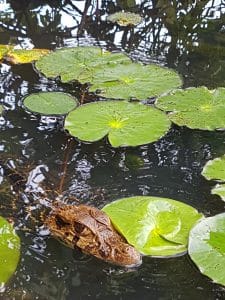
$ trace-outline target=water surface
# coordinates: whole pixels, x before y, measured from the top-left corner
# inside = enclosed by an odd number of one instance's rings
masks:
[[[0,299],[44,299],[53,300],[119,299],[123,300],[144,299],[225,299],[225,290],[200,273],[187,255],[166,259],[144,257],[142,266],[137,269],[128,270],[110,265],[101,261],[66,247],[47,235],[41,224],[41,212],[47,204],[53,202],[59,193],[63,195],[63,201],[71,203],[76,196],[81,202],[101,207],[115,199],[136,195],[148,195],[172,198],[194,206],[201,212],[208,216],[224,212],[224,203],[216,196],[210,194],[212,183],[205,180],[201,175],[202,168],[207,161],[225,153],[225,131],[210,132],[177,127],[174,124],[168,134],[155,143],[139,147],[123,149],[113,149],[106,139],[93,144],[83,143],[71,138],[62,128],[61,120],[48,120],[24,111],[21,100],[30,93],[42,91],[66,91],[79,98],[79,86],[63,84],[56,80],[48,80],[36,72],[31,64],[12,66],[3,62],[0,66],[0,103],[4,104],[6,111],[4,118],[0,119],[0,145],[1,157],[9,161],[12,167],[27,179],[31,175],[31,188],[36,188],[35,183],[41,181],[44,194],[15,193],[1,170],[0,181],[0,215],[13,218],[22,242],[21,260],[16,273],[11,279]],[[67,47],[85,45],[98,45],[105,49],[125,51],[132,59],[146,63],[152,62],[171,67],[178,71],[184,79],[184,87],[204,85],[210,88],[225,86],[225,29],[224,25],[225,7],[223,1],[176,1],[176,7],[170,5],[170,1],[74,1],[66,0],[62,1],[2,0],[0,4],[0,44],[14,44],[22,48],[48,48]],[[122,10],[140,13],[144,20],[135,28],[121,27],[106,21],[107,14]]]

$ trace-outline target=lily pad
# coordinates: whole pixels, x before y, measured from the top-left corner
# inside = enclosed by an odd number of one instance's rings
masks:
[[[212,190],[212,194],[216,194],[220,196],[222,200],[224,200],[225,202],[225,154],[224,156],[217,158],[214,159],[207,162],[203,169],[202,174],[206,179],[211,180],[215,180],[219,182]]]
[[[7,52],[13,48],[13,46],[4,45],[0,44],[0,60],[2,60],[7,53]]]
[[[156,65],[153,64],[149,65],[143,65],[139,63],[131,63],[133,64],[121,65],[114,65],[108,66],[102,70],[96,70],[95,75],[92,80],[92,85],[90,91],[94,92],[98,90],[100,95],[107,98],[124,99],[137,98],[135,99],[143,100],[150,97],[156,97],[163,93],[169,92],[173,89],[182,86],[182,81],[178,74],[173,70]]]
[[[77,107],[78,103],[77,100],[68,94],[61,92],[39,92],[41,93],[37,93],[31,94],[25,98],[23,103],[26,108],[31,111],[34,112],[45,115],[62,115],[66,114]]]
[[[17,64],[30,63],[36,60],[37,60],[44,55],[48,54],[51,51],[47,49],[33,49],[29,50],[19,49],[14,49],[15,45],[0,45],[0,60],[2,60],[4,59],[13,64]]]
[[[5,54],[5,59],[8,61],[13,64],[21,64],[30,63],[39,59],[50,52],[50,50],[46,49],[34,49],[28,50],[20,49],[16,49],[10,51]]]
[[[106,136],[108,136],[109,141],[113,147],[126,146],[136,146],[153,142],[161,138],[170,128],[170,122],[164,113],[152,107],[144,105],[140,103],[132,103],[124,101],[102,101],[83,105],[69,113],[65,121],[65,128],[69,130],[70,134],[78,138],[83,141],[93,142],[101,139]]]
[[[220,284],[225,285],[225,267],[224,269],[225,261],[225,213],[203,219],[198,223],[194,226],[190,233],[188,251],[191,258],[197,266],[199,268],[200,272],[209,277],[215,282]]]
[[[109,15],[107,19],[108,21],[119,24],[121,26],[133,26],[137,25],[142,21],[142,17],[139,15],[134,13],[128,12],[116,12],[116,13]]]
[[[131,60],[125,54],[121,53],[112,53],[108,51],[105,51],[100,48],[96,47],[77,47],[75,48],[71,48],[59,49],[42,58],[36,62],[36,68],[47,77],[54,78],[60,76],[62,82],[68,82],[74,80],[76,80],[82,83],[92,82],[96,70],[100,69],[109,65],[114,65],[124,63],[131,63]]]
[[[110,218],[115,227],[127,240],[127,241],[143,254],[157,256],[169,256],[184,253],[187,249],[189,231],[193,226],[202,216],[197,210],[190,206],[181,202],[165,198],[141,196],[136,197],[124,198],[111,203],[105,206],[103,210]]]
[[[20,240],[18,236],[16,234],[11,224],[7,222],[7,220],[2,217],[0,217],[0,285],[6,283],[15,271],[19,260],[20,254]]]
[[[218,129],[225,129],[225,88],[219,88],[215,90],[209,90],[205,87],[200,87],[196,88],[191,88],[184,90],[177,90],[172,92],[168,95],[163,96],[159,98],[156,103],[157,107],[165,111],[169,112],[169,116],[170,120],[180,126],[186,126],[193,129],[213,130]]]

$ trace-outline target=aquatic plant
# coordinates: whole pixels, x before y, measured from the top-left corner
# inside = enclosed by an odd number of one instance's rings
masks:
[[[70,134],[78,138],[83,141],[91,142],[101,140],[104,136],[108,136],[109,143],[114,147],[127,146],[135,146],[149,143],[157,140],[163,136],[170,128],[170,122],[164,113],[152,107],[144,105],[140,103],[132,103],[124,101],[101,101],[99,102],[82,105],[75,110],[69,113],[65,120],[65,128],[69,130]]]
[[[30,63],[49,53],[50,51],[51,50],[45,49],[28,49],[30,50],[22,49],[15,49],[13,45],[0,45],[0,60],[4,60],[3,59],[13,64],[19,64]]]
[[[13,274],[15,271],[19,260],[20,254],[20,240],[15,231],[13,227],[7,220],[0,216],[0,286],[6,283]]]
[[[191,258],[199,269],[201,273],[209,277],[216,283],[220,284],[225,285],[225,272],[224,268],[225,260],[225,212],[214,216],[203,219],[192,228],[190,232],[189,241],[188,252]]]
[[[78,103],[76,99],[69,94],[68,94],[61,92],[39,92],[41,93],[37,93],[31,94],[24,98],[23,105],[24,103],[25,108],[32,112],[38,113],[44,115],[62,115],[66,114],[77,107]]]
[[[218,195],[222,198],[221,199],[225,201],[225,155],[221,156],[223,157],[216,158],[207,162],[203,169],[202,174],[206,179],[211,180],[218,182],[215,187],[214,186],[210,193]]]
[[[129,243],[135,247],[142,253],[146,255],[159,256],[169,256],[186,252],[187,250],[189,232],[193,225],[203,216],[199,212],[192,207],[184,203],[170,199],[157,197],[137,196],[135,197],[125,198],[112,202],[104,207],[103,211],[107,213],[116,229],[124,236]]]
[[[135,26],[142,22],[142,17],[138,14],[133,13],[129,12],[124,12],[120,11],[110,15],[107,17],[107,21],[111,21],[110,22],[119,24],[121,26]]]
[[[225,88],[220,87],[214,90],[209,90],[205,87],[199,87],[197,88],[189,88],[185,90],[180,89],[178,90],[172,91],[169,95],[165,95],[158,98],[156,102],[156,106],[161,109],[167,112],[169,117],[171,121],[180,126],[186,126],[193,129],[213,130],[218,129],[225,129]]]

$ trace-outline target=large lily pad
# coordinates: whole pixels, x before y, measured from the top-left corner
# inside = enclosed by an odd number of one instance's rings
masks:
[[[225,213],[224,213],[211,217],[203,219],[197,224],[193,228],[190,233],[188,251],[191,258],[195,263],[202,273],[211,278],[215,282],[220,284],[225,285],[225,226]]]
[[[109,141],[113,147],[126,146],[135,146],[152,142],[157,140],[165,134],[170,129],[170,122],[164,113],[152,107],[144,105],[140,103],[132,103],[124,101],[102,101],[84,105],[69,113],[67,117],[66,116],[65,128],[69,130],[70,134],[78,138],[83,141],[87,141],[91,142],[99,140],[108,135]]]
[[[74,80],[76,80],[82,83],[91,82],[93,81],[93,77],[96,71],[97,70],[112,64],[113,65],[123,63],[129,63],[132,61],[125,54],[121,53],[112,53],[108,51],[104,51],[100,48],[96,47],[78,47],[74,48],[70,48],[62,49],[57,50],[42,58],[36,62],[36,68],[47,77],[54,78],[60,76],[62,82],[68,82]]]
[[[124,12],[120,11],[122,12],[117,12],[108,16],[107,19],[108,21],[119,24],[121,26],[133,26],[137,25],[142,21],[142,17],[139,15],[134,13],[128,12]]]
[[[14,230],[12,225],[6,221],[3,217],[0,217],[0,285],[6,283],[15,271],[19,260],[20,254],[20,240],[18,236],[16,234]]]
[[[187,248],[189,231],[193,226],[202,216],[192,207],[181,202],[170,199],[155,197],[136,196],[138,197],[125,198],[118,200],[107,205],[102,210],[107,213],[116,229],[126,238],[128,242],[139,250],[142,254],[157,256],[169,256],[185,252]]]
[[[31,94],[25,98],[23,103],[26,108],[31,111],[45,115],[61,115],[66,114],[70,111],[74,109],[78,104],[77,100],[68,94],[60,92],[39,92],[41,93],[37,93]]]
[[[225,88],[219,88],[215,90],[209,90],[205,87],[199,87],[197,88],[191,88],[184,90],[178,90],[171,92],[171,94],[161,97],[157,100],[156,105],[159,108],[165,111],[169,112],[169,118],[175,123],[181,126],[185,125],[190,128],[207,130],[224,129],[225,127]]]
[[[212,194],[216,194],[220,196],[222,200],[224,200],[225,202],[225,154],[224,156],[217,158],[214,159],[207,162],[203,169],[202,174],[206,179],[210,180],[214,180],[220,182],[211,190]]]
[[[143,65],[139,63],[131,63],[133,64],[121,65],[114,65],[108,66],[102,70],[96,70],[95,75],[92,80],[92,84],[90,91],[94,92],[98,90],[100,95],[107,98],[126,99],[135,98],[141,100],[151,97],[156,97],[163,93],[168,92],[175,88],[182,86],[182,81],[178,74],[173,70],[156,65],[153,64],[149,65]]]

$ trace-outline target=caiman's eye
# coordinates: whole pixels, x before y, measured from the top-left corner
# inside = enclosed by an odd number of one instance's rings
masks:
[[[85,228],[85,226],[80,223],[76,222],[74,222],[74,229],[76,232],[76,233],[80,234]]]
[[[70,224],[64,221],[60,216],[56,215],[55,218],[56,225],[60,228],[70,225]]]

